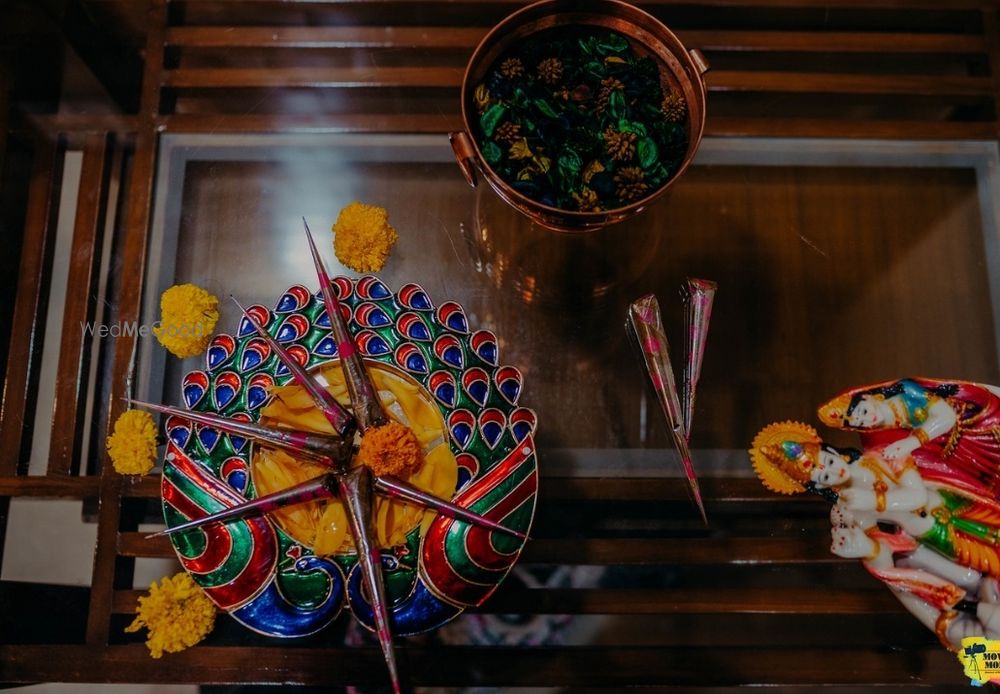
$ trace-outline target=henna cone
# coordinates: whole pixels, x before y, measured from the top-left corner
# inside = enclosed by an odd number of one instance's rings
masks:
[[[315,380],[253,317],[232,295],[231,298],[241,310],[243,314],[291,373],[295,381],[309,392],[318,407],[336,431],[345,439],[349,438],[354,428],[354,418],[322,387]]]
[[[432,509],[448,517],[462,520],[485,529],[506,534],[522,540],[528,540],[527,535],[518,531],[506,527],[483,516],[451,502],[443,500],[393,476],[379,476],[374,479],[375,490],[382,495],[401,499],[405,501],[416,503],[426,508]]]
[[[705,279],[688,278],[680,291],[685,308],[685,334],[684,367],[681,388],[681,404],[685,436],[690,441],[697,384],[700,376],[711,316],[713,302],[717,287],[716,283]]]
[[[379,399],[376,389],[358,352],[353,338],[340,312],[340,304],[335,294],[324,264],[318,252],[306,220],[303,218],[304,227],[323,296],[333,335],[337,343],[338,355],[343,370],[355,417],[359,428],[363,432],[373,427],[382,426],[388,422],[388,417]]]
[[[315,433],[296,430],[266,427],[255,423],[245,422],[212,414],[186,410],[178,408],[132,400],[131,404],[164,414],[213,427],[225,431],[268,443],[275,446],[298,452],[304,453],[342,465],[347,463],[353,450],[351,443],[338,438]]]
[[[328,473],[284,490],[270,494],[201,518],[192,520],[147,536],[147,539],[170,535],[209,524],[234,518],[268,513],[286,506],[337,496],[337,474]]]
[[[373,525],[373,483],[371,471],[363,466],[346,471],[338,476],[340,493],[347,515],[364,581],[371,603],[377,635],[390,676],[394,690],[397,694],[401,691],[393,644],[381,567],[381,553],[375,542],[375,531]]]
[[[683,417],[673,370],[670,361],[668,342],[664,331],[659,307],[656,297],[650,294],[635,301],[629,306],[627,324],[637,341],[645,369],[667,421],[671,436],[678,451],[691,493],[703,520],[707,526],[707,517],[684,428]]]

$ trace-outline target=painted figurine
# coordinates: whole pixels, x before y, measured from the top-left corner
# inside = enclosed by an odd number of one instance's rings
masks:
[[[901,462],[911,456],[924,479],[947,484],[994,499],[1000,499],[1000,388],[968,382],[910,378],[847,390],[818,408],[820,419],[829,427],[860,432],[864,449],[879,449],[884,459]]]
[[[944,479],[929,479],[912,456],[889,458],[881,448],[851,449],[828,446],[811,426],[794,422],[770,424],[755,437],[750,453],[754,469],[767,488],[785,494],[813,491],[832,501],[832,551],[840,557],[862,559],[867,570],[889,586],[907,608],[936,633],[948,648],[957,648],[963,637],[983,635],[1000,639],[1000,607],[997,580],[1000,576],[1000,502]]]

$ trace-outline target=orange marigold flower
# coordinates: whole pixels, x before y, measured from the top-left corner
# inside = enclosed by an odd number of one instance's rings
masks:
[[[392,248],[398,239],[397,231],[388,223],[388,211],[381,207],[354,202],[342,209],[334,226],[334,249],[336,257],[346,266],[358,272],[369,272],[381,270],[385,263]]]
[[[423,462],[423,453],[416,435],[407,427],[394,420],[385,425],[369,430],[362,438],[357,458],[360,463],[369,467],[375,475],[391,475],[400,476],[416,470]]]
[[[115,422],[113,434],[106,439],[106,447],[114,469],[121,474],[142,475],[148,473],[153,467],[157,458],[157,427],[152,417],[148,412],[137,410],[127,410]]]
[[[158,583],[153,583],[147,596],[140,597],[135,620],[126,628],[125,632],[135,632],[144,627],[149,630],[146,644],[152,658],[160,658],[164,652],[178,652],[196,644],[206,637],[213,629],[216,615],[215,605],[187,573],[179,573],[172,577],[165,577]]]

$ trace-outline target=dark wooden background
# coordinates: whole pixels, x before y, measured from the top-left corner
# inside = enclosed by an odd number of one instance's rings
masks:
[[[99,344],[71,329],[94,316],[105,228],[112,231],[106,323],[139,318],[159,139],[166,133],[237,134],[315,132],[445,133],[460,126],[458,90],[465,61],[480,37],[519,2],[168,0],[21,0],[0,8],[0,223],[2,227],[0,330],[4,384],[0,428],[0,530],[13,497],[79,499],[98,530],[90,589],[0,583],[0,682],[113,682],[384,684],[378,648],[339,646],[335,638],[276,643],[244,633],[226,620],[204,645],[153,662],[141,644],[120,634],[139,593],[131,586],[135,558],[173,556],[168,543],[144,540],[137,523],[156,505],[158,479],[123,479],[100,459],[106,427],[119,415],[133,346],[128,339]],[[750,478],[707,479],[703,485],[714,527],[708,532],[693,520],[682,483],[674,479],[574,479],[544,474],[537,530],[523,557],[526,565],[604,565],[619,578],[612,586],[589,589],[530,589],[507,584],[483,612],[621,616],[594,645],[526,648],[447,646],[419,640],[399,644],[404,672],[415,685],[586,686],[663,685],[951,685],[964,681],[956,661],[856,565],[829,555],[827,509],[814,499],[775,499]],[[904,244],[913,228],[929,229],[917,253],[904,254],[883,283],[844,310],[860,327],[891,323],[905,332],[874,346],[824,331],[824,310],[846,298],[836,278],[800,272],[770,306],[743,305],[719,325],[725,345],[760,312],[775,310],[782,325],[799,325],[811,351],[830,358],[824,344],[845,340],[841,362],[779,364],[788,381],[773,389],[744,365],[733,380],[725,354],[706,365],[704,400],[717,402],[699,446],[738,449],[762,417],[794,416],[816,402],[797,386],[820,372],[818,392],[862,378],[873,351],[904,373],[916,363],[910,345],[926,345],[930,324],[957,338],[934,343],[935,363],[984,380],[999,381],[993,340],[976,211],[962,202],[976,187],[968,171],[797,171],[791,167],[762,172],[694,168],[669,205],[651,211],[657,222],[690,228],[692,241],[674,250],[679,268],[702,242],[725,250],[704,271],[742,278],[744,296],[784,262],[810,262],[800,249],[772,237],[766,256],[754,239],[801,213],[829,222],[819,245],[856,269],[862,284],[883,268],[885,250]],[[700,2],[641,2],[710,60],[708,135],[997,141],[1000,86],[998,1],[850,0],[724,0]],[[27,475],[64,156],[82,150],[83,170],[74,226],[47,475]],[[709,213],[725,202],[745,225],[734,242],[729,223]],[[768,359],[781,331],[757,338],[754,359]],[[96,403],[88,456],[84,456],[83,412]],[[845,235],[860,223],[879,243],[856,245]],[[956,208],[961,213],[937,225],[927,223]],[[559,372],[546,385],[558,392]],[[96,367],[95,389],[84,387]]]

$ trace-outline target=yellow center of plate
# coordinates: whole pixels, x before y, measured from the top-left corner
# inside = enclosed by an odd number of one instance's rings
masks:
[[[420,467],[403,477],[405,481],[442,499],[451,500],[457,483],[457,464],[449,446],[446,424],[431,395],[414,379],[400,370],[376,362],[368,362],[367,366],[382,403],[390,417],[413,431],[423,449],[424,461]],[[345,510],[339,499],[314,501],[284,508],[273,513],[273,518],[291,537],[319,555],[343,554],[354,551]],[[257,446],[253,449],[251,473],[258,497],[280,491],[328,472],[328,467],[295,457],[287,451]],[[295,384],[271,388],[272,399],[262,410],[261,423],[333,435],[334,431],[305,389]],[[413,504],[377,497],[375,504],[375,525],[378,545],[387,548],[404,544],[406,535],[419,524],[424,532],[436,513]],[[323,367],[314,375],[339,402],[350,408],[346,384],[338,361]]]

